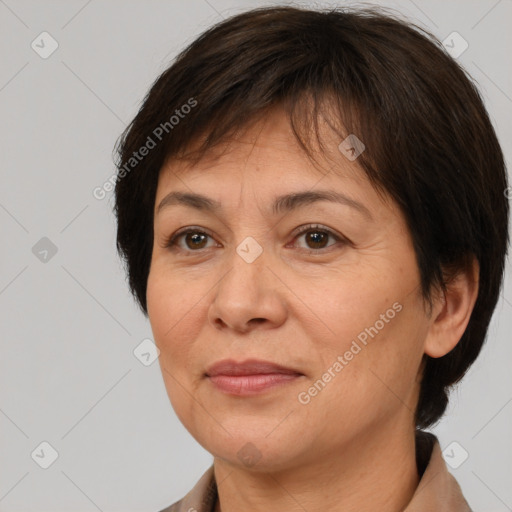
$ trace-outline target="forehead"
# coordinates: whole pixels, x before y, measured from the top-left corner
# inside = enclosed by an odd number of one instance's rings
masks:
[[[355,219],[354,214],[370,221],[389,222],[403,216],[399,206],[387,192],[375,188],[356,159],[350,159],[339,149],[340,135],[327,124],[319,124],[319,136],[322,143],[321,147],[315,146],[316,134],[312,133],[307,141],[311,140],[310,155],[302,148],[291,126],[289,118],[284,111],[276,109],[232,137],[223,141],[209,150],[199,161],[182,159],[169,159],[161,169],[154,205],[154,219],[173,219],[174,206],[182,206],[221,217],[225,214],[237,219],[247,215],[256,217],[261,214],[269,218],[314,205],[318,208],[338,203],[345,205],[346,218]],[[330,208],[324,211],[335,212]]]
[[[358,181],[368,181],[367,177],[356,161],[351,161],[338,147],[342,139],[327,123],[323,123],[319,119],[318,134],[323,144],[320,148],[316,134],[311,131],[304,134],[307,138],[308,154],[300,144],[293,130],[287,113],[281,107],[274,107],[257,120],[247,125],[233,136],[228,137],[207,151],[199,161],[185,158],[169,158],[162,167],[159,178],[159,188],[168,187],[186,180],[199,181],[207,176],[225,173],[234,174],[241,178],[249,170],[257,173],[259,181],[269,178],[273,180],[307,179],[316,181],[325,176],[332,175]],[[187,148],[187,153],[193,154],[205,138],[199,138]]]
[[[197,211],[208,212],[220,215],[223,210],[240,214],[242,206],[272,216],[315,204],[343,204],[371,221],[391,205],[383,202],[356,161],[351,161],[338,149],[339,137],[332,129],[324,128],[321,134],[324,152],[312,146],[312,159],[301,147],[291,127],[289,119],[283,111],[274,111],[259,121],[249,126],[241,133],[218,145],[197,162],[176,159],[168,161],[161,171],[154,207],[155,219],[170,212],[169,207],[179,205],[193,208]]]

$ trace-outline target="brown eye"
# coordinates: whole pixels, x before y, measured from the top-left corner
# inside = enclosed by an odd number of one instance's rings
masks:
[[[188,248],[197,249],[204,248],[206,239],[208,235],[203,233],[191,232],[189,233],[185,233],[185,237],[184,239],[186,244]]]
[[[305,235],[305,241],[311,248],[318,249],[324,248],[327,242],[330,235],[328,233],[316,230],[312,231],[308,231]]]
[[[173,235],[164,246],[171,248],[176,248],[179,250],[192,252],[207,248],[208,239],[211,239],[211,236],[203,231],[196,229],[190,228]]]
[[[309,225],[302,228],[295,236],[295,240],[303,239],[306,246],[299,244],[299,248],[311,253],[317,253],[321,254],[323,249],[327,249],[337,243],[343,243],[345,240],[340,236],[328,228],[313,225]],[[333,239],[333,243],[329,243],[329,239]]]

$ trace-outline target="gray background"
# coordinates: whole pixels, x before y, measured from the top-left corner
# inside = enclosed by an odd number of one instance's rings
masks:
[[[188,434],[171,409],[157,362],[146,367],[132,353],[143,339],[152,337],[150,326],[130,297],[116,252],[112,194],[100,202],[91,193],[114,173],[112,149],[118,136],[133,116],[152,82],[179,50],[212,23],[249,7],[267,5],[272,2],[231,0],[147,1],[80,0],[74,1],[0,0],[1,67],[0,71],[1,171],[0,212],[2,250],[0,254],[0,461],[0,511],[156,511],[185,495],[213,459]],[[443,449],[456,442],[447,452],[460,461],[466,450],[470,456],[456,469],[452,469],[474,511],[504,512],[512,509],[512,385],[510,333],[512,302],[509,264],[507,279],[482,356],[452,396],[449,413],[435,429]],[[400,1],[383,3],[434,32],[442,41],[455,30],[470,44],[458,59],[478,82],[509,163],[512,137],[511,1]],[[45,60],[30,47],[33,40],[50,49],[50,40],[40,43],[39,33],[48,31],[60,47]],[[55,448],[59,457],[47,470],[40,467],[52,454],[41,442],[45,441]],[[43,237],[50,239],[58,252],[41,253],[49,243]]]

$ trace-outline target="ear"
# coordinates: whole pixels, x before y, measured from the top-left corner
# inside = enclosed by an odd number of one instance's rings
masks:
[[[446,292],[440,291],[434,302],[431,318],[431,324],[425,341],[424,350],[427,355],[433,358],[439,358],[450,352],[460,340],[467,326],[477,298],[479,286],[479,264],[474,256],[465,269],[461,269],[446,285]]]

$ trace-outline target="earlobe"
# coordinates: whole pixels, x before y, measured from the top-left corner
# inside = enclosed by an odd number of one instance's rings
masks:
[[[447,283],[446,288],[435,301],[429,331],[425,340],[425,354],[433,358],[442,357],[451,351],[461,339],[468,324],[478,295],[479,283],[479,264],[474,256],[466,269],[462,269]]]

